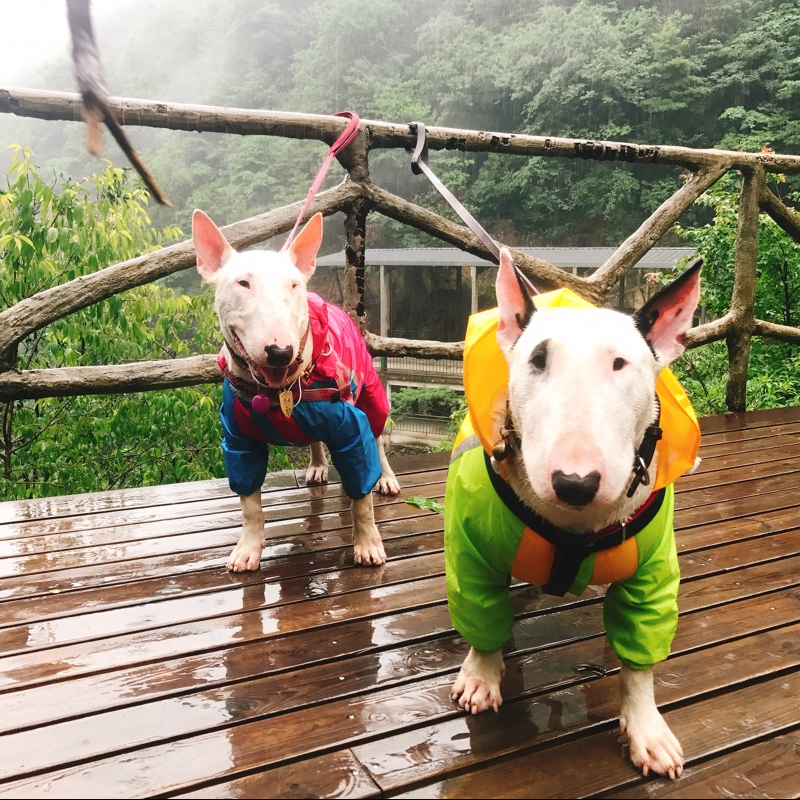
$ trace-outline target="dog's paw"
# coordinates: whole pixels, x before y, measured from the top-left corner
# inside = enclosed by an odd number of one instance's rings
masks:
[[[240,541],[235,547],[230,556],[226,565],[227,570],[234,572],[251,571],[259,568],[264,542],[258,543],[249,543]]]
[[[681,745],[659,713],[657,719],[649,720],[647,725],[635,726],[621,717],[620,728],[627,736],[630,748],[630,761],[646,776],[652,772],[675,779],[681,775],[685,762]]]
[[[387,559],[385,551],[382,542],[376,544],[360,545],[354,545],[354,561],[356,565],[373,566],[379,566],[385,563]]]
[[[377,483],[375,488],[378,493],[388,495],[395,495],[400,493],[400,484],[394,473],[383,473]]]
[[[504,670],[502,651],[491,654],[483,654],[471,649],[461,668],[450,693],[451,700],[456,701],[461,708],[474,715],[490,709],[498,711],[503,702],[500,687],[500,683]]]
[[[305,478],[306,485],[317,485],[326,483],[328,479],[328,465],[315,465],[313,464],[308,467]]]
[[[458,701],[458,705],[468,713],[475,715],[484,711],[491,709],[498,712],[503,701],[499,686],[491,686],[480,680],[471,677],[463,679],[461,673],[451,689],[450,698],[454,701]]]
[[[375,526],[373,530],[366,533],[358,533],[354,532],[354,561],[356,565],[371,566],[379,566],[385,563],[387,559],[385,549],[379,533]]]

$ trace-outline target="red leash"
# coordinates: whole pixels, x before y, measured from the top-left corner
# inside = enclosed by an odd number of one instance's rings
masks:
[[[327,156],[309,190],[307,198],[292,230],[280,251],[285,251],[290,245],[298,228],[323,180],[334,157],[351,143],[357,135],[360,125],[360,121],[358,115],[350,111],[337,112],[334,116],[346,117],[350,120],[344,130],[331,146]]]

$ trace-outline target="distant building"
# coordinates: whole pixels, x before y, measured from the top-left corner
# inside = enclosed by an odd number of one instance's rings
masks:
[[[365,260],[366,267],[365,302],[368,329],[383,336],[444,341],[463,341],[469,314],[496,305],[494,285],[497,267],[491,262],[458,249],[459,248],[367,248]],[[389,396],[405,387],[448,387],[461,391],[463,365],[457,360],[433,360],[413,358],[381,358],[376,361]],[[629,311],[639,307],[659,285],[650,275],[671,271],[688,261],[696,252],[691,247],[654,247],[621,280],[615,294],[616,306]],[[580,276],[589,275],[606,262],[617,249],[613,247],[522,247],[520,251]],[[420,416],[398,420],[389,433],[389,440],[396,444],[436,444],[442,437],[447,420]],[[309,287],[331,302],[342,305],[341,271],[345,262],[344,252],[317,257],[317,271]]]

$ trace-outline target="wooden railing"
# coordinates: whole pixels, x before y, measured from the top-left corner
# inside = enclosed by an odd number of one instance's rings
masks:
[[[800,241],[800,217],[767,188],[766,173],[800,174],[799,156],[547,137],[429,127],[428,149],[499,153],[534,157],[579,158],[610,162],[679,165],[691,174],[684,184],[639,226],[595,273],[583,279],[511,248],[516,262],[537,285],[546,289],[568,286],[594,303],[604,305],[613,286],[675,223],[704,192],[731,169],[743,173],[731,309],[722,317],[692,329],[687,336],[689,348],[725,339],[730,357],[726,399],[729,410],[744,410],[751,337],[755,335],[800,344],[800,329],[755,318],[758,215],[764,211],[793,239]],[[193,244],[187,241],[101,270],[31,296],[0,313],[0,401],[46,397],[165,389],[221,380],[214,355],[131,364],[32,370],[17,370],[17,347],[25,337],[69,314],[120,293],[196,265]],[[373,355],[457,358],[462,355],[463,342],[449,343],[380,337],[366,329],[363,300],[367,215],[375,211],[479,256],[490,257],[484,246],[468,229],[376,186],[369,178],[369,153],[378,148],[412,149],[417,141],[408,124],[364,120],[357,139],[338,157],[348,176],[339,186],[318,195],[309,210],[327,215],[342,210],[345,214],[344,306],[358,321]],[[170,104],[118,98],[111,106],[125,125],[318,140],[331,144],[344,127],[341,117]],[[26,117],[80,122],[81,98],[73,94],[0,88],[0,112]],[[223,232],[234,248],[251,246],[290,230],[302,205],[302,201],[224,227]]]

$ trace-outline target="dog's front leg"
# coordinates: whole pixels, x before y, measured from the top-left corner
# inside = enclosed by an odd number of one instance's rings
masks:
[[[497,713],[502,702],[500,683],[505,670],[501,649],[491,654],[481,653],[470,647],[469,653],[462,665],[450,694],[451,700],[457,700],[460,707],[474,715],[491,708]]]
[[[240,501],[242,513],[242,533],[228,560],[227,569],[234,572],[254,570],[259,567],[262,550],[265,545],[264,528],[264,514],[261,502],[261,491],[259,489],[249,495],[240,495]]]
[[[657,709],[654,696],[653,679],[653,668],[635,670],[623,665],[621,671],[621,694],[620,728],[629,740],[631,761],[636,767],[640,768],[645,776],[651,771],[668,776],[672,779],[679,777],[683,770],[684,758],[680,744]]]
[[[368,565],[380,565],[386,562],[386,555],[380,534],[375,523],[372,496],[371,491],[361,498],[352,500],[351,507],[353,519],[354,558],[355,564]]]
[[[315,442],[309,445],[311,458],[305,479],[307,484],[322,484],[328,481],[328,464],[327,457],[324,446],[322,442]]]
[[[376,441],[381,467],[381,475],[375,487],[379,493],[393,495],[398,494],[400,490],[400,485],[388,461],[385,451],[382,436],[377,436]]]

